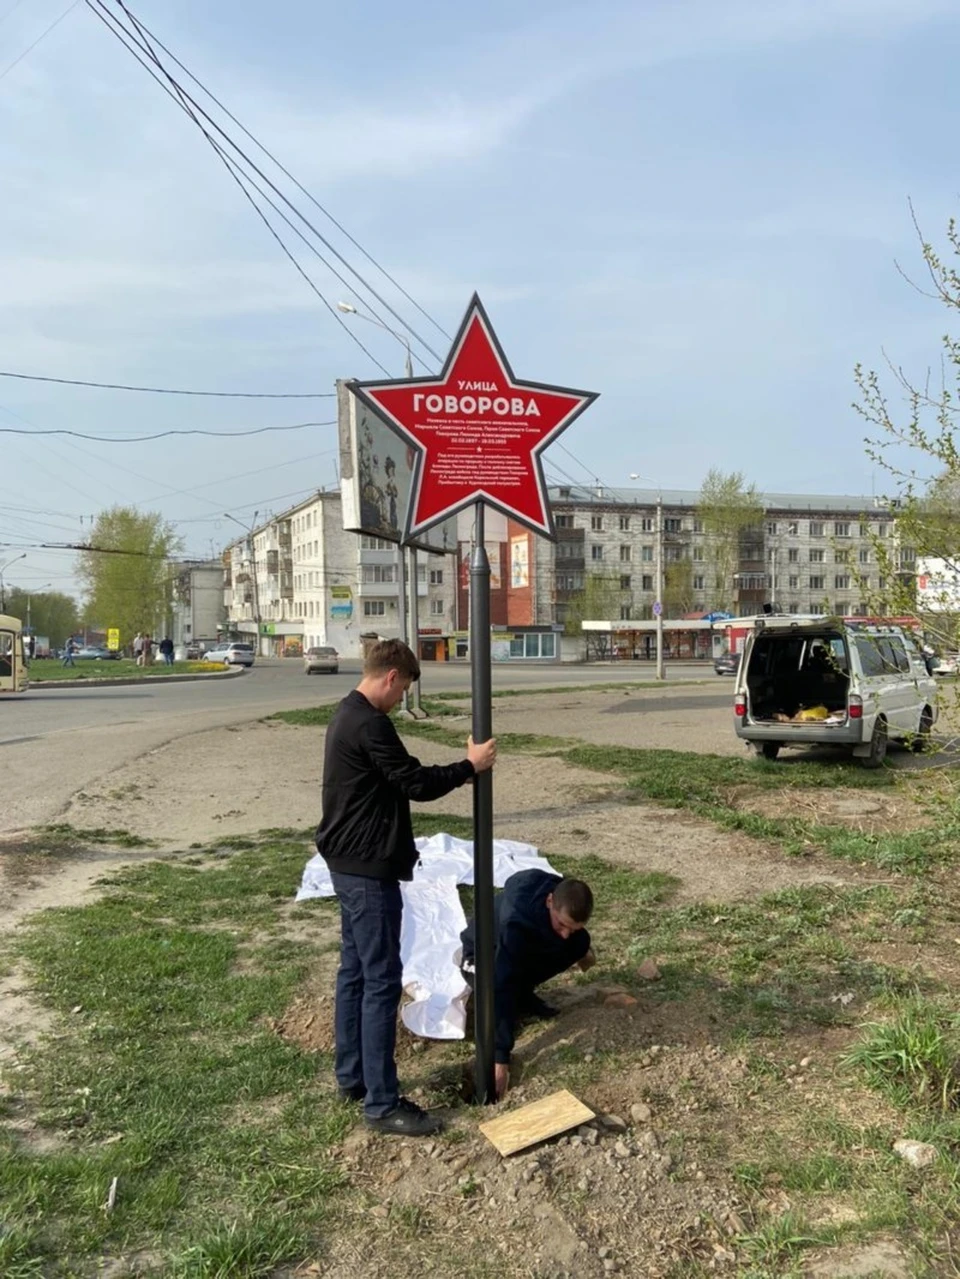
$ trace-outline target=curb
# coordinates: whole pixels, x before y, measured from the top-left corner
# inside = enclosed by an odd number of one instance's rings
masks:
[[[246,673],[247,667],[235,666],[226,671],[217,671],[158,676],[127,677],[62,680],[47,680],[31,682],[25,690],[29,693],[50,689],[63,689],[112,687],[156,685],[234,678]]]

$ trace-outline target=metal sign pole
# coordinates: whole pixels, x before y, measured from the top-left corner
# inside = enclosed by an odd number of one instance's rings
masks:
[[[407,592],[406,569],[406,549],[401,543],[396,546],[397,588],[397,622],[399,639],[407,643]],[[404,692],[402,702],[402,709],[407,712],[409,708],[409,692]]]
[[[419,626],[419,600],[418,595],[419,579],[418,556],[416,547],[410,545],[409,554],[410,604],[409,613],[410,645],[419,663],[420,659]],[[421,678],[411,688],[409,698],[413,714],[419,715],[421,708]]]
[[[495,958],[493,860],[493,773],[488,769],[474,777],[474,884],[475,906],[475,1077],[476,1099],[480,1104],[492,1104],[496,1099],[494,1076],[494,962]],[[475,540],[470,565],[470,639],[472,718],[472,735],[475,742],[486,742],[492,735],[490,604],[490,566],[485,546],[484,503],[476,502]]]

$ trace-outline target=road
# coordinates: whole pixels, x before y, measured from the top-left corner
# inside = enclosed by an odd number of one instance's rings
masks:
[[[345,665],[339,676],[305,676],[299,661],[264,660],[252,670],[230,678],[165,685],[160,679],[148,686],[48,689],[38,685],[22,695],[0,700],[0,758],[4,796],[0,805],[0,833],[51,821],[75,793],[100,780],[118,766],[191,734],[256,719],[276,711],[337,700],[358,682],[359,664]],[[641,681],[656,686],[651,665],[610,664],[585,666],[493,665],[493,689],[577,686]],[[470,667],[453,664],[428,664],[422,680],[425,693],[470,690]],[[669,681],[715,678],[709,666],[672,663],[667,672]]]

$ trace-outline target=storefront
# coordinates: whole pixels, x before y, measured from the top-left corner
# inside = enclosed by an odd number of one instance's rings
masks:
[[[495,662],[518,662],[559,663],[561,656],[561,644],[562,626],[545,627],[493,627],[491,631],[491,660]],[[448,642],[452,657],[464,659],[469,658],[469,631],[457,631]]]

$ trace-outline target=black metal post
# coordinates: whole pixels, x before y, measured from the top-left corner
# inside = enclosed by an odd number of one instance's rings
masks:
[[[481,1104],[492,1104],[496,1099],[494,1076],[494,962],[495,958],[493,860],[493,786],[492,769],[477,775],[474,780],[474,891],[476,930],[475,943],[475,1035],[476,1045],[475,1072],[476,1100]],[[470,643],[473,740],[478,743],[486,741],[492,736],[490,607],[490,566],[485,546],[484,503],[476,504],[475,541],[470,564]]]

